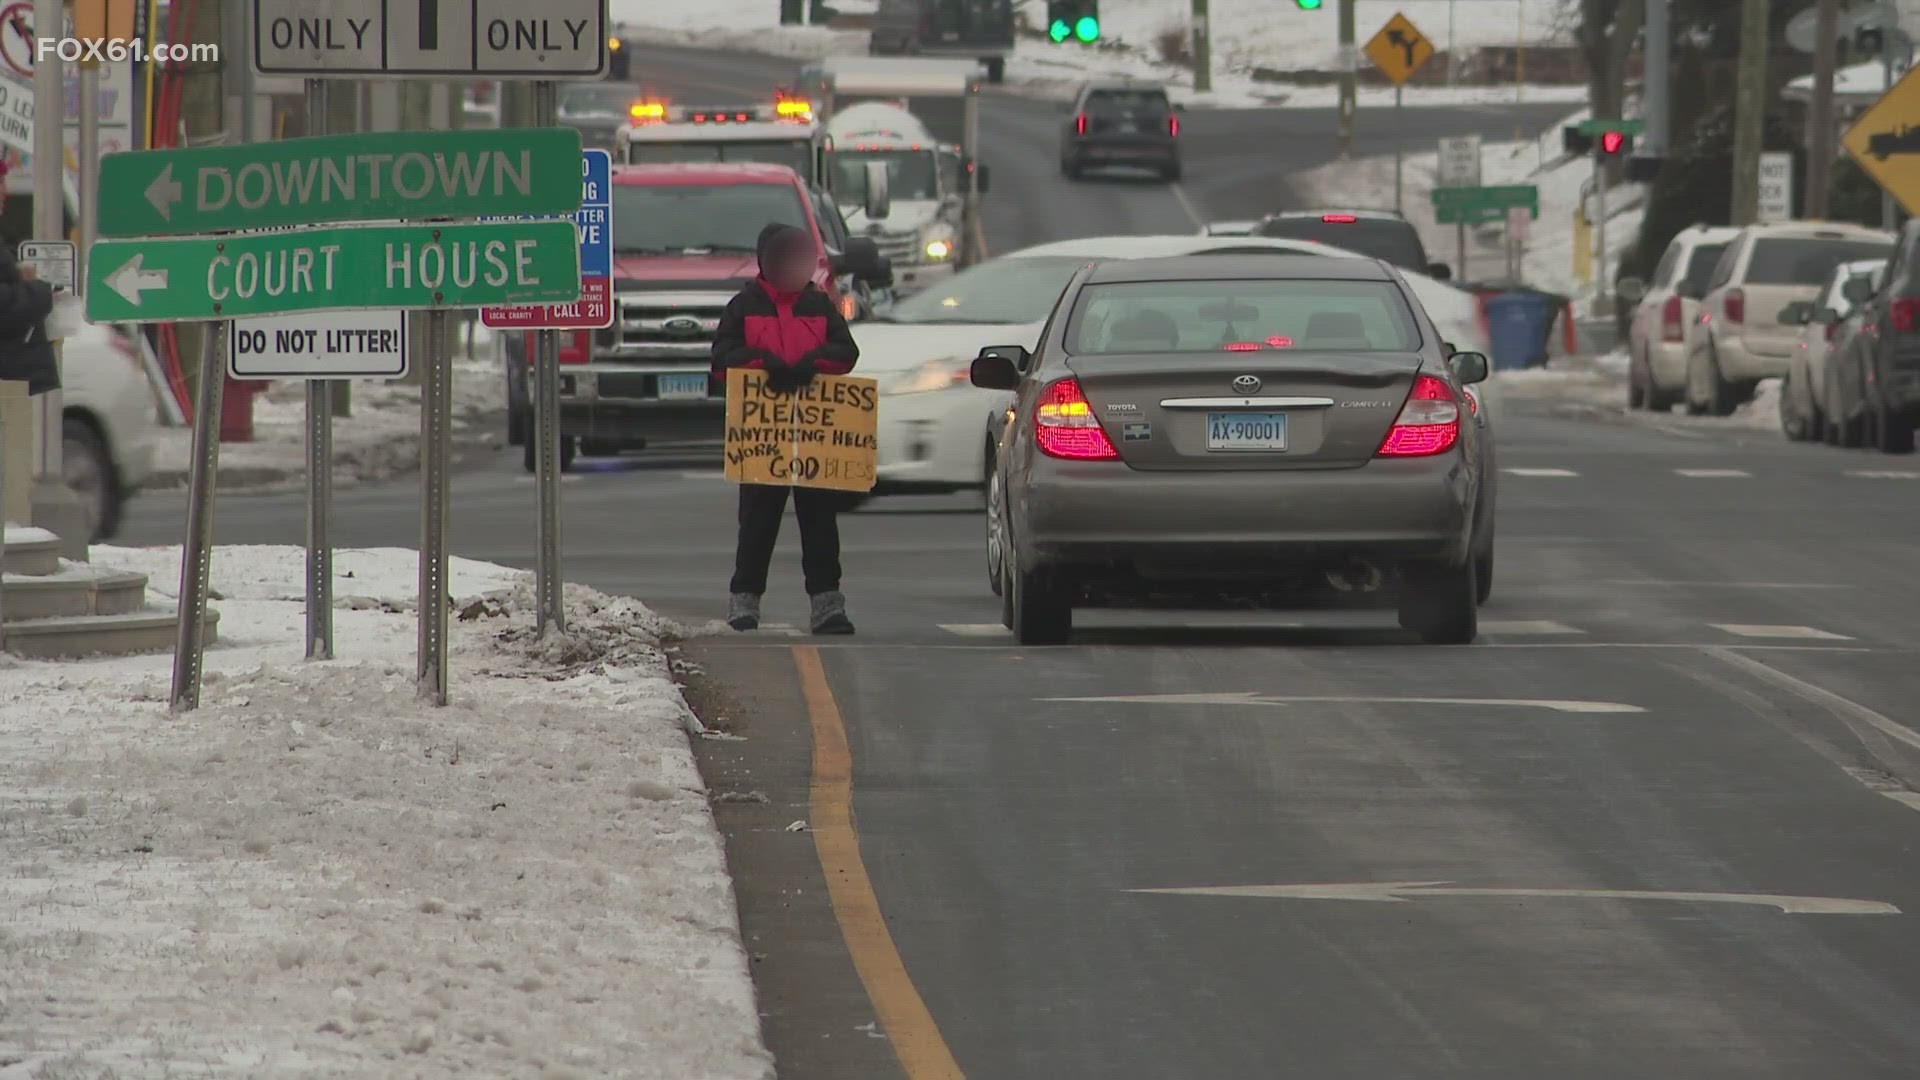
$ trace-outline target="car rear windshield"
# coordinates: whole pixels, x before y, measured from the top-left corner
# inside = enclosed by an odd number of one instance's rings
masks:
[[[1694,249],[1689,261],[1683,281],[1685,285],[1692,287],[1699,294],[1703,294],[1707,289],[1715,267],[1725,251],[1727,244],[1703,244]]]
[[[613,189],[614,245],[617,254],[669,254],[696,251],[755,252],[759,232],[768,224],[776,222],[813,231],[797,189],[790,184],[757,183],[725,185],[615,185]]]
[[[1417,230],[1409,223],[1395,219],[1361,217],[1351,220],[1352,215],[1279,216],[1264,223],[1258,231],[1261,236],[1316,241],[1384,260],[1394,265],[1421,273],[1427,273],[1428,261]]]
[[[1171,110],[1167,96],[1160,90],[1136,90],[1105,89],[1092,91],[1088,96],[1087,105],[1088,109],[1138,112],[1167,112]]]
[[[715,163],[719,162],[773,164],[786,166],[802,176],[810,175],[813,168],[813,149],[805,140],[780,140],[776,141],[701,141],[678,143],[630,142],[626,162],[633,164]]]
[[[1892,242],[1814,238],[1763,238],[1756,242],[1745,277],[1748,284],[1819,286],[1826,284],[1840,265],[1849,262],[1891,257]]]
[[[1413,313],[1395,284],[1371,280],[1268,279],[1117,283],[1085,287],[1077,299],[1066,343],[1068,353],[1089,354],[1249,352],[1284,349],[1374,352],[1404,352],[1418,350],[1422,339]]]

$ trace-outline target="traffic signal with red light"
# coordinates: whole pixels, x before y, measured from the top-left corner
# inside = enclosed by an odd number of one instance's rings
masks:
[[[1632,137],[1623,132],[1617,131],[1608,131],[1601,134],[1599,138],[1599,150],[1603,156],[1617,156],[1630,153],[1633,146]]]

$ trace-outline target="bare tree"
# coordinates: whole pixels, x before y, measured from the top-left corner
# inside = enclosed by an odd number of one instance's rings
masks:
[[[1645,22],[1646,8],[1645,0],[1579,0],[1578,40],[1588,69],[1589,101],[1592,116],[1597,119],[1620,119],[1624,102],[1626,61],[1637,41]]]

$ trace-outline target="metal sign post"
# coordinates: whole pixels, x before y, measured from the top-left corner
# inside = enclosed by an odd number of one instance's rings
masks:
[[[332,554],[329,530],[332,495],[332,382],[324,379],[309,379],[306,384],[306,459],[308,486],[306,545],[306,659],[311,660],[335,659],[332,612]],[[329,105],[329,87],[325,79],[313,78],[304,81],[307,136],[326,135]]]
[[[231,324],[221,322],[207,336],[200,367],[192,434],[187,532],[177,599],[178,622],[170,708],[177,713],[199,707],[205,636],[207,594],[210,586],[214,493],[219,447],[219,428],[223,397],[225,337]]]
[[[530,437],[536,439],[537,558],[536,569],[537,626],[540,634],[565,631],[565,612],[559,566],[559,494],[560,422],[558,352],[558,331],[548,329],[538,331],[534,389],[535,425]],[[535,123],[543,128],[557,122],[557,83],[541,80],[533,85]]]
[[[417,664],[417,696],[440,707],[449,703],[448,642],[448,557],[447,536],[451,411],[451,364],[446,338],[447,310],[435,308],[428,313],[428,331],[423,342],[421,412],[422,462],[422,541],[418,559],[419,579]]]
[[[1396,214],[1404,214],[1403,188],[1404,184],[1403,174],[1404,162],[1403,145],[1399,142],[1395,143],[1395,184],[1394,207]],[[1397,130],[1402,120],[1403,92],[1404,86],[1396,84],[1395,89],[1395,106],[1394,119]]]

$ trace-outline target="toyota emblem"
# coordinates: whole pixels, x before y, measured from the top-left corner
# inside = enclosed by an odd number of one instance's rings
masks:
[[[679,315],[664,320],[661,327],[664,332],[678,336],[695,336],[702,330],[702,324],[698,318],[687,315]]]
[[[1234,390],[1243,395],[1250,395],[1259,391],[1262,385],[1262,381],[1259,377],[1252,375],[1242,375],[1235,378],[1231,384]]]

